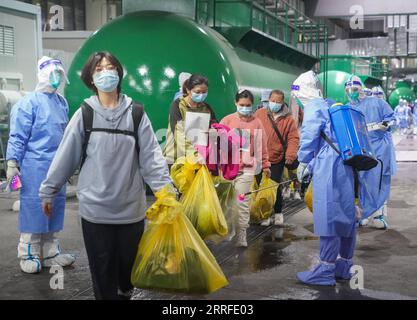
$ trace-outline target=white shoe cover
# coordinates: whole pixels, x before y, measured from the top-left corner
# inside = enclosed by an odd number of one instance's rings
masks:
[[[39,273],[41,270],[41,264],[40,259],[35,257],[31,257],[30,259],[21,259],[20,262],[20,267],[22,271],[26,273],[31,274]]]
[[[42,266],[46,267],[50,267],[54,265],[58,265],[64,267],[66,267],[72,265],[75,261],[76,259],[74,255],[70,254],[59,254],[54,257],[50,258],[45,258],[42,262]]]

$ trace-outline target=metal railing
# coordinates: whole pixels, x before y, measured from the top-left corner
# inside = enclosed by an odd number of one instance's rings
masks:
[[[250,27],[266,34],[306,54],[314,56],[318,58],[322,55],[326,55],[327,39],[327,26],[323,23],[319,23],[308,17],[303,13],[297,9],[291,6],[285,0],[259,0],[255,1],[247,0],[197,0],[196,5],[195,20],[198,22],[214,28],[244,26]]]

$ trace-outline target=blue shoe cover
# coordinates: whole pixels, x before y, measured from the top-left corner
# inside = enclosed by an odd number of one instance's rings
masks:
[[[336,260],[335,267],[335,277],[339,279],[348,280],[352,279],[352,273],[351,275],[350,270],[353,265],[352,259],[350,259],[340,258]]]
[[[317,265],[311,270],[297,273],[298,280],[304,283],[312,285],[319,285],[332,286],[336,284],[335,277],[335,263],[328,263],[322,262]]]

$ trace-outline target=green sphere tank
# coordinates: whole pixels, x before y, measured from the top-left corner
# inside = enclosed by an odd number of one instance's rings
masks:
[[[414,101],[416,99],[416,95],[411,86],[409,82],[402,80],[400,80],[396,82],[395,86],[395,90],[392,91],[389,97],[389,103],[393,109],[394,108],[399,104],[399,99],[404,99],[410,102]]]
[[[332,99],[336,102],[342,103],[346,103],[348,102],[347,98],[345,94],[345,83],[351,75],[349,73],[342,71],[331,70],[327,72],[327,98]],[[324,74],[323,72],[318,75],[319,80],[323,84],[324,82]]]
[[[234,97],[239,87],[252,90],[256,98],[255,105],[259,103],[261,89],[282,89],[286,94],[288,100],[291,84],[298,75],[306,70],[248,51],[241,47],[234,47],[221,35],[211,28],[200,25],[188,18],[161,11],[138,11],[120,17],[105,25],[93,34],[78,51],[68,72],[70,83],[65,89],[65,95],[70,106],[70,116],[78,109],[83,100],[93,94],[80,80],[81,71],[89,56],[96,51],[109,51],[121,61],[125,72],[122,84],[122,92],[133,98],[135,101],[143,103],[155,130],[167,127],[169,108],[173,100],[175,93],[179,91],[178,76],[181,72],[198,73],[205,75],[209,81],[209,90],[207,101],[213,108],[219,121],[226,115],[236,111]]]

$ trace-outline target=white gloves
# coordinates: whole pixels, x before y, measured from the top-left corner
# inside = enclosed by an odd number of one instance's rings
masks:
[[[20,175],[20,172],[19,172],[16,160],[8,160],[7,163],[7,173],[6,171],[7,181],[9,181],[10,182],[12,178],[16,175]]]
[[[309,164],[300,162],[298,167],[297,170],[297,178],[300,183],[302,183],[304,179],[305,178],[310,174],[309,170],[307,168],[308,165]]]

